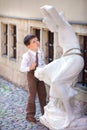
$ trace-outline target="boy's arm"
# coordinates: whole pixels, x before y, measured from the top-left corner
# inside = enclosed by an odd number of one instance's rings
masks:
[[[30,67],[28,65],[28,60],[25,55],[23,55],[21,63],[20,70],[22,72],[26,72],[30,71]]]
[[[29,72],[30,70],[34,70],[36,66],[36,63],[29,63],[29,58],[26,57],[26,55],[23,55],[21,63],[20,70],[22,72]]]

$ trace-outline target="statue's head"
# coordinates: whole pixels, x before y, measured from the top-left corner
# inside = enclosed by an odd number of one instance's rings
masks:
[[[64,13],[62,12],[58,13],[54,7],[49,5],[44,5],[46,6],[43,6],[40,8],[43,16],[43,21],[46,25],[48,29],[52,32],[58,32],[59,25],[61,27],[66,25],[66,21],[64,15]]]
[[[53,7],[48,5],[44,5],[46,6],[42,6],[40,9],[43,16],[43,21],[48,29],[52,32],[58,32],[58,27],[54,22],[54,21],[51,16],[49,12],[48,11],[48,10],[52,10]]]
[[[49,19],[51,18],[45,17],[44,17],[43,21],[48,29],[52,32],[58,32],[58,26],[54,24],[53,24],[52,20]]]

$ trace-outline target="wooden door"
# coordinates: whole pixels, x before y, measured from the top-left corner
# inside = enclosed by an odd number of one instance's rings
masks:
[[[40,29],[35,29],[35,34],[38,38],[40,42]]]
[[[83,39],[83,51],[84,63],[83,76],[83,85],[86,84],[87,86],[87,36],[84,36]]]
[[[53,61],[54,49],[53,50],[54,43],[53,45],[54,41],[54,36],[52,32],[48,31],[48,61],[49,63]]]

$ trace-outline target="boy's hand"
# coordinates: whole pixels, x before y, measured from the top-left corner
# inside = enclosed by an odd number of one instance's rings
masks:
[[[36,66],[36,63],[32,63],[30,67],[30,70],[34,70]]]

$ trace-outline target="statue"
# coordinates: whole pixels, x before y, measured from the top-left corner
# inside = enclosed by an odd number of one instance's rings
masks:
[[[87,107],[84,103],[85,101],[78,100],[77,96],[79,92],[80,91],[74,88],[76,87],[74,87],[78,79],[78,76],[79,74],[82,70],[84,66],[84,61],[82,55],[80,51],[80,46],[74,31],[72,27],[67,21],[63,15],[63,13],[58,13],[54,7],[52,6],[46,5],[40,8],[44,18],[43,21],[47,26],[51,32],[55,32],[58,34],[58,38],[59,44],[62,48],[63,50],[63,54],[60,58],[53,61],[47,65],[42,68],[40,68],[38,67],[35,72],[35,75],[38,79],[43,81],[50,86],[50,90],[49,94],[50,98],[49,99],[49,103],[45,106],[44,111],[44,115],[41,116],[39,121],[51,130],[63,130],[66,128],[73,128],[78,126],[78,127],[82,126],[82,122],[78,119],[82,119],[83,122],[85,126],[87,122],[87,117],[82,118],[85,114],[83,109]],[[87,130],[87,125],[86,128],[85,130]],[[71,129],[70,129],[68,130],[73,130]]]

